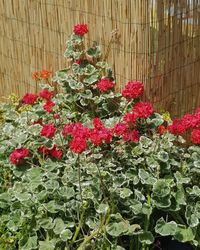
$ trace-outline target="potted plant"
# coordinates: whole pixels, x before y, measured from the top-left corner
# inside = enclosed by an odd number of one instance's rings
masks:
[[[0,150],[1,174],[0,215],[1,249],[76,250],[92,249],[111,250],[121,250],[180,249],[198,249],[200,245],[200,188],[199,184],[200,164],[200,110],[172,122],[169,115],[156,113],[151,104],[140,100],[145,88],[141,82],[128,82],[121,93],[114,93],[115,83],[112,70],[103,59],[99,46],[95,45],[87,50],[84,44],[84,37],[88,30],[87,24],[75,25],[72,36],[68,39],[65,55],[70,62],[70,66],[57,72],[51,80],[51,73],[45,70],[33,73],[33,77],[37,82],[41,81],[42,90],[36,94],[28,93],[20,100],[1,105],[2,116]],[[182,133],[191,130],[193,145],[186,148]],[[61,90],[57,93],[58,84]]]

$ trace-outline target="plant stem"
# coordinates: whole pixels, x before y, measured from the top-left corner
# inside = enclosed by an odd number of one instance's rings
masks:
[[[99,226],[97,230],[95,231],[90,235],[86,237],[85,238],[83,242],[81,244],[77,249],[78,250],[84,250],[87,243],[93,238],[99,234],[101,234],[103,230],[104,233],[105,232],[105,228],[108,223],[110,219],[110,209],[108,209],[107,215],[106,215],[102,218]]]
[[[81,214],[80,220],[78,226],[77,225],[76,230],[74,234],[74,235],[70,244],[71,245],[75,242],[81,228],[83,224],[85,212],[86,212],[86,206],[87,208],[86,204],[83,208],[83,210]]]
[[[78,162],[77,166],[78,164],[78,176],[79,188],[81,200],[82,204],[83,202],[82,192],[81,181],[81,171],[79,161]]]

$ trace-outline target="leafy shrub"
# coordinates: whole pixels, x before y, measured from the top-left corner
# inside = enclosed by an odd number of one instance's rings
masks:
[[[128,82],[121,94],[113,92],[115,84],[112,71],[104,61],[99,47],[95,45],[87,50],[84,45],[84,35],[88,32],[87,25],[77,25],[68,41],[65,55],[71,62],[70,67],[57,72],[50,82],[51,73],[45,70],[32,74],[36,81],[43,81],[42,90],[39,94],[27,93],[20,101],[16,100],[1,106],[2,119],[1,128],[0,155],[1,173],[0,214],[1,249],[42,250],[58,249],[63,250],[103,249],[108,250],[138,249],[147,250],[159,246],[160,237],[168,236],[181,242],[188,242],[196,248],[200,247],[200,188],[199,184],[200,164],[200,152],[198,132],[200,121],[199,109],[189,118],[196,121],[188,125],[188,117],[169,124],[170,118],[156,113],[150,103],[139,101],[145,87],[139,82]],[[184,140],[180,135],[180,124],[187,127],[184,131],[191,129],[195,145],[184,147]],[[57,94],[58,84],[62,91]]]

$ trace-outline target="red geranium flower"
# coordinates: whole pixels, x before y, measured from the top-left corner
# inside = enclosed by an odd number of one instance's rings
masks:
[[[132,127],[136,125],[136,121],[138,117],[133,113],[127,113],[123,118],[123,120],[127,125]]]
[[[191,134],[191,139],[192,143],[199,145],[200,145],[200,128],[196,128],[195,130],[194,128]]]
[[[42,146],[38,148],[38,152],[43,155],[46,156],[50,155],[49,154],[49,149],[47,147],[43,146]]]
[[[75,153],[80,154],[86,150],[87,148],[87,140],[83,138],[79,137],[74,137],[72,141],[70,143],[70,150]]]
[[[55,107],[55,103],[51,101],[47,101],[43,106],[43,109],[48,112],[51,113],[53,110],[54,105]]]
[[[54,114],[54,118],[56,119],[60,119],[60,115],[58,114]]]
[[[150,103],[146,102],[140,102],[136,104],[135,105],[133,108],[133,113],[139,118],[146,118],[150,117],[153,113],[154,111],[153,107]]]
[[[126,98],[130,99],[134,99],[139,97],[143,94],[144,90],[144,86],[143,83],[137,81],[135,82],[128,82],[125,87],[125,88],[122,92],[122,96],[124,96]]]
[[[168,131],[173,134],[176,135],[181,135],[185,133],[187,129],[185,125],[183,123],[181,119],[175,119],[172,124],[168,126]]]
[[[73,31],[76,35],[80,36],[84,36],[87,32],[88,34],[88,28],[86,24],[77,24],[76,26],[75,24]]]
[[[46,138],[50,138],[54,137],[54,136],[56,132],[56,128],[51,124],[46,124],[48,125],[43,125],[43,127],[41,131],[41,136],[48,137]]]
[[[100,91],[105,92],[109,90],[114,87],[114,83],[110,81],[111,80],[104,78],[106,79],[102,79],[97,83],[97,87]]]
[[[63,153],[62,150],[58,150],[57,147],[57,145],[53,145],[55,146],[50,150],[49,151],[50,155],[56,159],[60,159],[61,158]]]
[[[103,124],[100,118],[96,117],[98,118],[94,118],[92,122],[93,122],[93,124],[94,128],[99,129],[103,128]]]
[[[29,155],[29,153],[28,149],[24,148],[20,148],[22,149],[15,149],[11,155],[10,156],[10,162],[15,165],[16,165],[20,164],[23,160],[23,159]]]
[[[120,123],[118,123],[118,125],[117,123],[113,129],[113,133],[117,135],[117,136],[121,136],[127,131],[127,127],[126,124]]]
[[[123,136],[123,140],[127,142],[133,142],[138,143],[140,137],[138,131],[134,130],[129,131],[128,129],[124,134]]]
[[[45,89],[43,90],[39,93],[39,95],[40,97],[48,101],[53,97],[54,93],[53,92],[46,89]]]
[[[26,93],[22,99],[22,103],[24,104],[28,104],[31,105],[35,104],[36,100],[37,102],[38,96],[36,94],[28,93],[27,94]]]

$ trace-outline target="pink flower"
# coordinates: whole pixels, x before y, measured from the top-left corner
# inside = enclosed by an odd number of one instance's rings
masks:
[[[54,105],[55,107],[55,103],[51,101],[47,101],[43,106],[43,109],[47,112],[51,113],[53,110]]]
[[[192,143],[199,145],[200,145],[200,128],[196,128],[195,130],[194,128],[191,134],[191,139]]]
[[[87,140],[83,138],[79,137],[74,137],[72,141],[70,143],[70,150],[75,153],[80,154],[86,150],[87,148]]]
[[[43,127],[41,131],[41,136],[48,137],[46,138],[50,138],[54,137],[54,136],[56,132],[56,128],[51,124],[46,124],[48,125],[43,125]]]
[[[152,115],[154,111],[153,107],[150,103],[146,102],[140,102],[136,104],[135,105],[133,108],[133,110],[132,110],[135,115],[139,118],[147,118],[151,116]]]
[[[97,87],[100,91],[105,92],[109,90],[114,87],[114,83],[110,81],[111,80],[104,78],[106,79],[102,79],[97,83]]]
[[[23,159],[29,155],[29,153],[28,149],[24,148],[20,148],[22,149],[15,149],[11,155],[10,156],[10,162],[15,165],[17,165],[21,163],[23,162],[21,161],[25,160]]]
[[[125,87],[125,88],[122,92],[122,96],[123,96],[128,99],[134,99],[139,97],[143,94],[144,90],[144,86],[143,83],[137,81],[135,82],[128,82]]]
[[[86,24],[77,24],[76,26],[75,24],[73,31],[75,34],[76,35],[81,36],[81,37],[85,35],[87,32],[88,34],[88,28]]]
[[[39,96],[47,101],[48,101],[53,97],[54,93],[53,92],[46,89],[42,90],[39,94]]]
[[[118,123],[118,125],[117,123],[113,129],[113,133],[117,135],[117,136],[121,136],[127,131],[127,127],[126,124],[120,123]]]
[[[37,102],[38,96],[36,94],[28,93],[27,94],[26,93],[22,99],[22,103],[24,104],[28,104],[31,105],[35,104],[36,100]]]
[[[127,142],[133,142],[138,143],[140,137],[138,131],[134,130],[130,130],[132,131],[126,131],[123,136],[123,140]]]

